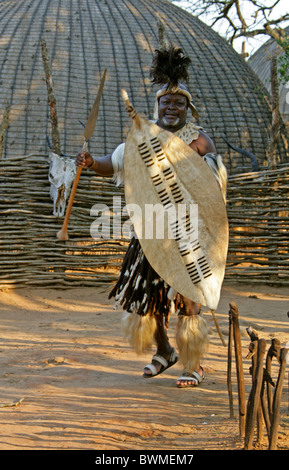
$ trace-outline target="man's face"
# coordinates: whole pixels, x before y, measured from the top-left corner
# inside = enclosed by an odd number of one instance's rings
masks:
[[[158,113],[159,118],[158,121],[158,125],[164,129],[172,131],[175,131],[181,128],[185,125],[186,121],[188,106],[188,102],[187,98],[183,95],[179,94],[167,94],[159,98]]]

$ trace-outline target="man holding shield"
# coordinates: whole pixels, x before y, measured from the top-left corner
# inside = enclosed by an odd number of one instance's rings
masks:
[[[207,324],[201,313],[201,303],[213,309],[218,302],[224,269],[225,255],[222,256],[220,280],[212,287],[207,284],[214,276],[214,260],[207,261],[205,248],[200,238],[192,249],[191,254],[198,253],[191,263],[184,267],[184,280],[189,272],[193,290],[182,292],[160,274],[158,267],[152,266],[150,254],[150,246],[142,242],[134,232],[125,256],[118,280],[110,294],[124,310],[123,325],[126,337],[137,353],[145,352],[154,341],[158,348],[150,363],[144,369],[143,377],[150,378],[160,374],[180,360],[185,370],[175,384],[179,387],[195,387],[204,379],[204,371],[199,362],[207,350],[208,340]],[[211,138],[198,126],[187,120],[189,109],[195,118],[199,116],[187,87],[181,82],[188,79],[187,69],[190,61],[179,48],[171,47],[167,50],[156,50],[151,70],[153,83],[162,85],[156,94],[155,123],[169,140],[172,133],[176,138],[174,145],[177,150],[182,144],[185,148],[185,154],[189,156],[191,149],[197,166],[210,168],[209,178],[214,175],[213,188],[224,220],[225,216],[226,170]],[[129,161],[129,157],[125,157],[131,146],[123,143],[119,145],[111,155],[94,159],[89,152],[78,154],[76,161],[77,165],[88,168],[100,175],[114,177],[117,185],[126,184],[125,158]],[[162,175],[153,175],[153,182],[158,178],[165,183],[165,175],[174,174],[179,185],[178,189],[182,194],[182,182],[178,178],[178,165],[174,165],[173,159],[164,154],[167,166]],[[178,315],[176,339],[179,353],[170,345],[167,333],[171,311],[176,311]],[[191,163],[188,158],[188,175],[191,179],[191,185],[195,186],[195,175],[190,173]],[[211,300],[207,302],[202,292],[207,289],[212,290]],[[170,257],[159,249],[158,256],[166,258],[166,264],[170,265]],[[198,205],[203,194],[191,197]],[[223,241],[225,248],[221,251],[226,254],[226,240],[227,227],[225,227],[225,235]],[[153,159],[146,162],[150,168],[154,167]],[[161,168],[161,164],[156,164],[155,168]],[[137,172],[133,178],[139,178]],[[174,271],[174,265],[169,269]],[[184,187],[183,193],[187,191]]]

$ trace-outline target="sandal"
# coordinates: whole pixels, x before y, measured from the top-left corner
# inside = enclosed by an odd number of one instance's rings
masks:
[[[202,370],[202,376],[199,372],[195,371],[191,373],[184,372],[181,377],[178,378],[177,383],[177,387],[180,388],[197,387],[204,379],[205,378],[203,368]],[[178,384],[179,381],[184,382]],[[188,382],[194,382],[192,383],[186,383]]]
[[[156,361],[161,364],[161,368],[158,372],[154,364],[148,364],[145,368],[145,369],[149,369],[152,373],[153,374],[148,374],[144,373],[142,377],[149,378],[150,378],[158,375],[162,373],[167,369],[172,366],[178,361],[178,357],[175,349],[173,347],[168,360],[167,360],[162,356],[158,354],[155,354],[152,359]]]

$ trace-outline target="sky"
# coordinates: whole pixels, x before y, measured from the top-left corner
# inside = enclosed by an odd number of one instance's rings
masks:
[[[246,52],[251,55],[265,42],[270,38],[264,35],[260,35],[255,38],[246,39],[245,53]],[[272,18],[277,18],[285,13],[289,13],[289,5],[288,0],[280,0],[278,6],[274,8],[274,15],[272,15]],[[194,4],[194,0],[184,0],[180,1],[173,1],[176,5],[188,10],[193,14],[192,5]],[[219,22],[213,29],[218,32],[222,36],[226,37],[226,30],[228,22],[224,20],[223,23]],[[251,2],[245,0],[241,0],[240,4],[246,4],[245,10],[247,14],[246,20],[250,20],[252,13],[253,9],[250,10]],[[237,50],[240,54],[242,50],[242,44],[245,38],[240,38],[234,42],[233,47]],[[199,18],[206,24],[211,25],[212,17],[205,17],[203,16]],[[263,0],[262,3],[267,6],[271,5],[273,2],[273,0]],[[289,21],[282,23],[282,27],[289,26]]]

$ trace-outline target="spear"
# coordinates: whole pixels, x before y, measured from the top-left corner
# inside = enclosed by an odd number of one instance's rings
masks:
[[[83,135],[84,137],[84,143],[82,148],[82,152],[85,153],[87,150],[88,145],[88,141],[93,134],[96,124],[100,104],[101,96],[103,91],[106,75],[106,68],[103,73],[101,81],[95,101],[87,121]],[[69,237],[67,232],[68,224],[76,192],[79,180],[81,175],[82,167],[77,167],[76,175],[74,181],[71,192],[69,200],[67,207],[65,216],[61,230],[57,234],[57,238],[60,240],[68,240]]]

